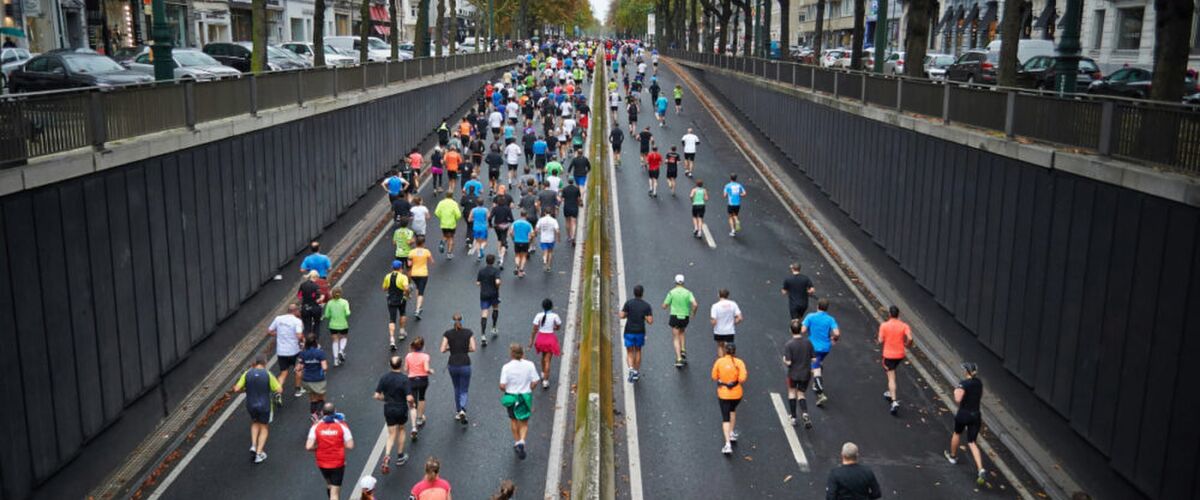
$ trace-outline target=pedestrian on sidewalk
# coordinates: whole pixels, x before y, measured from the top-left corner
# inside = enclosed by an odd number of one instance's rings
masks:
[[[341,287],[335,287],[332,291],[332,299],[324,306],[323,320],[328,321],[328,327],[330,331],[332,340],[332,351],[335,367],[344,364],[346,360],[345,351],[349,329],[348,319],[351,314],[350,304],[343,296],[343,291]]]
[[[984,486],[986,479],[986,472],[982,464],[982,455],[976,441],[982,425],[981,408],[981,402],[983,394],[983,383],[977,376],[978,366],[972,362],[964,362],[961,366],[965,377],[954,390],[954,398],[959,407],[954,419],[954,430],[950,444],[950,450],[944,451],[944,455],[951,464],[957,464],[956,456],[961,438],[965,434],[967,444],[977,468],[977,485]]]
[[[325,403],[321,408],[321,417],[309,430],[306,445],[306,449],[314,452],[316,463],[325,480],[326,486],[326,494],[330,500],[339,500],[345,469],[345,451],[354,448],[354,442],[351,432],[342,415],[337,412],[333,403]]]
[[[390,370],[379,379],[374,394],[374,399],[384,402],[384,413],[387,436],[384,453],[380,463],[380,473],[385,474],[391,473],[390,457],[394,444],[396,449],[396,455],[395,466],[402,466],[408,462],[408,456],[405,451],[406,434],[403,429],[409,418],[410,409],[415,405],[414,398],[410,390],[409,380],[403,370],[403,359],[398,356],[391,356],[389,360]]]
[[[251,461],[256,464],[261,463],[267,459],[265,447],[269,433],[269,425],[273,420],[274,398],[282,392],[282,387],[279,382],[266,368],[266,360],[260,356],[255,358],[251,367],[241,375],[233,388],[234,392],[246,392],[245,404],[251,420],[250,428],[252,441],[251,454]]]
[[[300,309],[298,304],[293,303],[288,306],[288,313],[277,316],[268,327],[267,335],[275,337],[279,374],[278,378],[281,386],[288,382],[290,373],[296,367],[297,355],[301,352],[304,338],[304,325],[300,318]],[[300,397],[304,392],[297,376],[294,383],[294,397]]]
[[[812,423],[807,410],[807,403],[805,396],[811,376],[811,363],[813,359],[813,352],[811,342],[803,337],[800,319],[793,319],[790,323],[791,338],[784,347],[783,361],[787,375],[788,411],[791,425],[795,426],[797,422],[796,408],[798,403],[801,413],[801,417],[806,429],[812,429]]]
[[[392,271],[385,276],[382,283],[382,289],[387,295],[389,349],[394,353],[397,349],[396,327],[399,322],[399,340],[403,341],[407,337],[406,327],[406,306],[408,297],[410,293],[410,280],[402,271],[403,265],[401,261],[397,259],[392,262]]]
[[[305,337],[304,348],[298,355],[296,370],[301,382],[301,389],[309,394],[310,404],[310,413],[314,423],[319,419],[321,407],[325,400],[326,386],[326,373],[328,369],[327,356],[320,346],[316,336],[309,334]]]
[[[691,318],[698,311],[698,303],[691,291],[684,287],[684,274],[677,274],[674,278],[674,286],[667,294],[661,306],[665,310],[669,310],[669,319],[668,323],[672,330],[673,345],[676,355],[675,368],[682,368],[687,362],[686,339],[685,334]]]
[[[747,379],[748,373],[744,362],[736,356],[736,345],[731,342],[724,345],[721,356],[714,362],[711,372],[711,377],[717,384],[717,394],[722,417],[722,430],[725,443],[721,452],[727,456],[732,454],[732,444],[737,442],[738,436],[736,425],[736,410],[743,396],[743,385]]]
[[[707,190],[702,180],[696,179],[696,184],[692,189],[689,194],[692,205],[693,236],[697,238],[703,238],[703,220],[706,209],[706,204],[709,198]]]
[[[816,403],[817,407],[823,407],[828,398],[825,392],[824,380],[822,374],[823,362],[830,352],[832,345],[837,342],[840,336],[840,331],[836,319],[828,313],[829,303],[828,299],[823,298],[818,300],[818,311],[807,315],[802,323],[803,333],[807,334],[813,346],[814,354],[813,361],[811,366],[815,391],[818,397]]]
[[[653,314],[651,305],[643,300],[644,288],[639,284],[633,287],[633,298],[626,301],[619,313],[619,318],[625,320],[623,339],[627,356],[627,365],[630,370],[628,378],[628,383],[635,383],[640,377],[642,351],[648,326],[653,324]]]
[[[885,371],[887,379],[887,389],[884,393],[884,397],[889,403],[889,411],[893,416],[897,416],[900,405],[897,391],[896,374],[898,368],[905,359],[905,347],[912,345],[914,341],[910,326],[899,319],[900,312],[897,306],[891,305],[888,312],[890,318],[879,326],[877,338],[877,343],[882,345],[882,365]]]
[[[801,273],[801,264],[798,262],[793,262],[789,267],[791,275],[784,280],[781,293],[787,297],[788,301],[788,310],[790,319],[795,320],[803,320],[807,310],[809,297],[815,293],[815,289],[810,278]]]
[[[735,341],[736,327],[744,318],[737,303],[729,299],[730,293],[728,289],[719,289],[718,294],[718,301],[710,307],[710,321],[713,328],[713,338],[717,346],[717,357],[724,356],[724,347]]]
[[[842,445],[841,456],[842,465],[831,470],[827,479],[826,500],[871,500],[880,498],[882,494],[877,480],[873,472],[866,467],[858,464],[859,449],[853,442],[847,442]]]
[[[424,469],[424,477],[410,489],[410,498],[417,500],[449,500],[451,497],[451,486],[449,482],[440,477],[440,461],[435,457],[432,456],[427,459]]]
[[[500,303],[499,290],[502,283],[500,271],[495,266],[496,258],[495,254],[488,254],[485,259],[486,265],[477,272],[476,284],[479,288],[480,308],[481,342],[483,346],[487,346],[488,340],[486,334],[487,322],[490,315],[492,322],[491,334],[493,339],[498,336],[498,319]]]
[[[450,354],[447,363],[447,370],[452,382],[454,393],[455,419],[465,426],[468,422],[467,418],[468,392],[472,373],[470,353],[476,351],[476,345],[474,335],[472,331],[463,327],[461,313],[456,312],[453,316],[453,324],[452,328],[443,333],[440,352]]]
[[[561,352],[557,334],[562,325],[562,320],[553,310],[553,302],[548,297],[542,301],[542,311],[534,316],[529,346],[541,355],[541,374],[543,390],[550,388],[550,368],[553,356],[560,356]]]
[[[514,441],[514,451],[519,459],[524,460],[526,456],[525,440],[528,430],[528,423],[532,410],[532,391],[540,379],[537,368],[531,361],[524,359],[524,350],[520,344],[514,342],[510,347],[510,361],[503,366],[500,375],[499,389],[502,393],[501,404],[505,407],[510,420],[510,428]]]
[[[405,357],[404,362],[409,382],[410,393],[415,403],[410,409],[411,431],[411,437],[414,442],[418,439],[418,433],[425,423],[425,406],[426,394],[429,384],[429,377],[434,371],[430,366],[430,355],[424,352],[425,343],[422,336],[417,336],[410,342],[409,352]]]
[[[301,318],[303,322],[305,332],[314,336],[319,336],[320,325],[323,314],[322,305],[327,299],[318,280],[321,279],[318,270],[310,270],[301,284],[297,296],[301,303]]]

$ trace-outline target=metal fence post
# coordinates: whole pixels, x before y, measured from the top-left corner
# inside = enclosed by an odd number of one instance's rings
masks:
[[[943,90],[942,117],[944,124],[950,124],[950,104],[951,100],[950,96],[952,85],[946,84],[942,86]]]
[[[256,117],[258,113],[257,84],[256,74],[250,74],[248,79],[249,95],[250,114]]]
[[[1110,100],[1105,100],[1102,105],[1102,109],[1098,147],[1099,153],[1107,156],[1112,154],[1112,140],[1115,110],[1115,106],[1114,102]]]
[[[333,97],[338,97],[339,89],[339,72],[337,66],[333,66]]]
[[[194,90],[195,83],[191,81],[184,82],[184,105],[185,123],[188,129],[193,130],[195,129],[196,121],[195,109]]]
[[[897,112],[901,112],[902,110],[903,82],[905,80],[902,78],[897,78],[896,93],[896,108]]]
[[[815,78],[816,66],[810,66],[810,74],[809,89],[815,91]]]
[[[1015,117],[1016,93],[1012,91],[1008,91],[1006,97],[1004,129],[1006,137],[1011,138],[1014,136],[1013,132]]]
[[[367,69],[369,64],[360,65],[361,89],[365,92],[368,88],[368,84]]]
[[[867,103],[867,84],[868,74],[864,72],[860,74],[860,83],[861,81],[860,98],[864,105]]]
[[[385,87],[389,86],[390,82],[389,74],[391,67],[395,61],[389,60],[384,63],[384,73],[381,85],[381,87]],[[398,59],[396,61],[398,64]]]
[[[836,98],[840,97],[839,88],[839,80],[838,76],[840,72],[836,71],[833,71],[833,87],[835,99]],[[814,87],[815,89],[815,84]]]
[[[107,138],[106,123],[104,114],[103,97],[102,92],[94,91],[89,94],[88,127],[90,128],[89,135],[93,147],[98,150],[102,150]]]
[[[309,74],[306,72],[296,72],[296,81],[297,103],[298,107],[303,107],[305,102],[304,97],[304,74]]]
[[[799,67],[799,65],[793,63],[791,66],[792,69],[791,80],[792,85],[796,85],[796,81],[797,71]]]

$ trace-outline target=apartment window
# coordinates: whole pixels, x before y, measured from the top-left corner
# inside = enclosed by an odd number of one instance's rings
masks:
[[[1120,50],[1136,50],[1140,48],[1144,11],[1144,7],[1138,7],[1134,8],[1126,8],[1118,10],[1118,20],[1116,32],[1117,38],[1116,48]]]
[[[1191,54],[1200,54],[1200,5],[1198,5],[1194,13],[1194,20],[1192,32]]]
[[[1092,49],[1098,50],[1101,49],[1102,45],[1106,10],[1100,9],[1094,11],[1093,20],[1093,24]]]

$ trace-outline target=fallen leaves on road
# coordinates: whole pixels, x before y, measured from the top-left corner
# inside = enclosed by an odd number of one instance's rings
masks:
[[[784,478],[783,482],[786,483],[790,481],[793,477],[793,475],[788,475]]]

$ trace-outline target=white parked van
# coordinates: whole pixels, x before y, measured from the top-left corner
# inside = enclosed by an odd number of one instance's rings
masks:
[[[325,43],[341,51],[350,53],[355,55],[359,54],[360,42],[360,37],[356,36],[332,36],[324,38]],[[390,45],[381,39],[376,37],[368,37],[368,61],[387,61],[391,56]]]
[[[1055,56],[1057,53],[1053,41],[1049,40],[1029,39],[1023,39],[1018,41],[1018,66],[1022,65],[1029,59],[1036,56]],[[1001,40],[994,40],[987,45],[988,52],[999,52],[1001,47]]]

